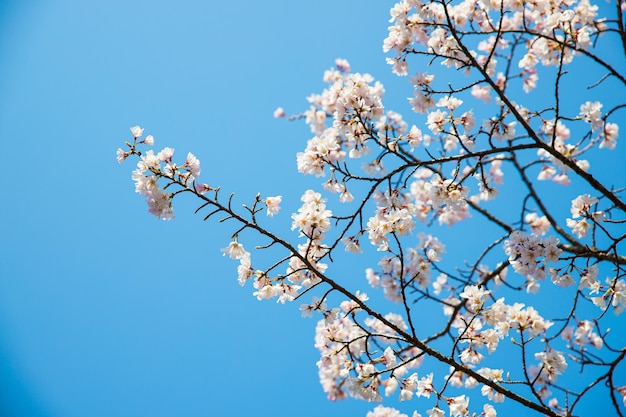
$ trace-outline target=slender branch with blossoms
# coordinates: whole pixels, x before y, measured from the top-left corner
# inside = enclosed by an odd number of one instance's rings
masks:
[[[132,156],[139,159],[132,176],[136,192],[145,197],[150,213],[163,220],[173,219],[173,201],[181,194],[191,194],[200,202],[196,214],[231,224],[233,232],[223,253],[238,262],[237,275],[240,285],[252,285],[255,298],[285,303],[299,300],[303,317],[318,317],[314,346],[320,351],[319,380],[330,401],[350,397],[377,402],[395,400],[394,407],[378,405],[367,416],[495,416],[502,401],[547,417],[579,415],[581,404],[602,401],[618,416],[626,415],[626,345],[612,329],[626,306],[626,212],[624,174],[602,181],[591,162],[618,148],[619,121],[626,110],[624,1],[617,1],[606,18],[587,0],[526,1],[492,0],[401,0],[391,10],[391,26],[382,47],[395,75],[409,77],[413,125],[383,104],[384,86],[370,75],[351,71],[350,64],[341,58],[324,74],[325,90],[308,97],[310,109],[290,117],[279,107],[274,116],[305,121],[313,134],[296,158],[299,173],[324,178],[318,189],[303,191],[299,210],[291,216],[293,235],[278,236],[262,216],[280,217],[280,202],[293,196],[255,196],[251,203],[236,209],[232,195],[224,199],[219,187],[200,182],[200,161],[191,153],[178,165],[171,148],[153,152],[154,138],[137,126],[131,128],[132,138],[116,155],[120,163]],[[468,249],[458,253],[447,248],[451,236],[442,227],[459,228],[476,223],[482,233],[457,237]],[[598,80],[587,87],[571,80],[569,69],[579,61],[594,70]],[[366,251],[370,264],[350,277],[340,267]],[[437,65],[459,75],[442,83],[439,76],[409,69]],[[622,51],[611,50],[611,42],[623,45]],[[533,93],[542,81],[544,94]],[[245,249],[254,240],[255,254]]]

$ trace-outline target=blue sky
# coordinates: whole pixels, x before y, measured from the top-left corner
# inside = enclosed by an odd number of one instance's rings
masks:
[[[295,153],[303,149],[310,134],[307,126],[273,119],[272,112],[279,105],[293,114],[306,108],[305,96],[322,89],[321,75],[337,57],[347,58],[355,71],[370,72],[390,89],[400,87],[395,103],[408,109],[406,81],[392,76],[381,51],[391,2],[318,0],[307,2],[275,0],[269,2],[133,1],[24,0],[0,4],[0,140],[5,156],[0,252],[0,414],[14,417],[195,416],[294,415],[363,415],[374,406],[359,401],[327,402],[318,382],[313,343],[315,320],[301,320],[297,305],[261,303],[236,284],[235,264],[219,254],[232,230],[223,225],[204,224],[193,213],[193,201],[179,201],[174,222],[159,222],[147,213],[144,200],[135,194],[130,177],[131,165],[118,166],[114,151],[130,138],[128,127],[139,124],[156,137],[156,147],[173,146],[181,156],[192,150],[203,163],[203,180],[236,193],[242,203],[256,194],[294,196],[285,208],[295,208],[301,191],[320,182],[296,174]],[[285,212],[278,225],[287,231],[288,216]],[[623,149],[606,160],[623,160]]]

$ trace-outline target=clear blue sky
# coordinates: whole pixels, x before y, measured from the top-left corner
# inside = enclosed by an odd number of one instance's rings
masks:
[[[0,4],[0,141],[5,156],[0,227],[0,416],[22,417],[241,416],[275,416],[364,415],[373,405],[354,401],[329,403],[319,385],[313,343],[315,320],[301,320],[297,305],[261,303],[236,284],[236,264],[221,256],[218,250],[228,244],[228,228],[200,222],[190,201],[177,205],[175,222],[160,222],[147,214],[144,200],[134,193],[130,175],[132,165],[118,166],[114,150],[130,137],[129,127],[138,123],[156,137],[156,147],[173,146],[181,156],[192,150],[202,161],[204,181],[238,193],[242,202],[256,194],[294,196],[285,206],[295,208],[301,191],[320,182],[296,175],[295,153],[303,149],[310,134],[305,126],[271,118],[277,105],[293,113],[307,108],[305,96],[322,89],[321,75],[337,57],[347,58],[355,71],[370,72],[390,89],[399,85],[398,104],[410,93],[405,81],[391,76],[380,47],[387,32],[389,2],[319,0],[300,3],[288,0],[224,2],[190,0],[162,1],[6,0]],[[362,268],[354,273],[362,280]],[[288,225],[288,212],[281,221]]]

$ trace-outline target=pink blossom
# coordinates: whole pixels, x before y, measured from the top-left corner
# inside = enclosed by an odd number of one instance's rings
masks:
[[[335,65],[339,71],[345,73],[350,72],[350,66],[349,62],[345,59],[337,58],[335,61]]]
[[[116,154],[117,162],[121,164],[122,163],[123,163],[126,158],[130,155],[130,152],[126,152],[124,151],[120,148],[118,148]]]
[[[232,241],[227,247],[222,249],[223,255],[228,255],[232,259],[238,260],[249,256],[250,254],[245,250],[243,245],[242,245],[236,241]]]
[[[273,115],[275,118],[279,118],[287,116],[283,108],[281,107],[279,107],[275,109]]]
[[[196,183],[195,186],[195,191],[199,194],[204,194],[209,191],[213,190],[215,189],[211,187],[207,184],[200,183]]]
[[[142,136],[143,134],[144,129],[139,126],[134,126],[130,128],[132,134],[134,138],[138,138]]]
[[[265,201],[267,208],[267,215],[271,217],[272,217],[279,212],[280,208],[280,204],[282,200],[282,196],[275,196],[273,197],[267,197],[266,196]]]
[[[154,138],[152,135],[148,135],[139,143],[143,143],[147,145],[152,146],[154,145]]]

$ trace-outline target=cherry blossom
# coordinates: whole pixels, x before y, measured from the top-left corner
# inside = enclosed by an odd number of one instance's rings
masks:
[[[222,249],[223,254],[224,256],[228,255],[232,259],[238,260],[243,258],[247,258],[251,255],[244,248],[242,244],[241,244],[236,241],[232,241],[227,247]]]
[[[549,381],[554,382],[557,378],[557,376],[563,373],[567,367],[567,364],[563,355],[559,352],[552,349],[548,349],[544,352],[539,352],[535,354],[535,359],[541,361],[541,373],[545,375]]]
[[[272,217],[279,212],[280,208],[280,204],[282,200],[282,196],[275,196],[273,197],[267,197],[265,198],[265,202],[267,209],[267,215],[271,217]]]
[[[287,115],[282,107],[277,107],[279,108],[276,108],[273,114],[274,117],[277,118],[285,117]]]
[[[143,134],[144,129],[139,126],[134,126],[130,128],[132,134],[134,138],[138,138],[142,136]]]

